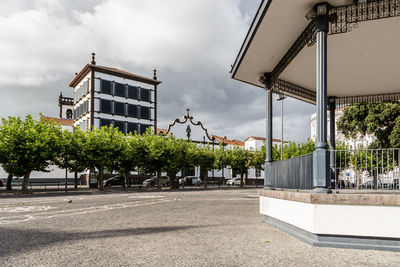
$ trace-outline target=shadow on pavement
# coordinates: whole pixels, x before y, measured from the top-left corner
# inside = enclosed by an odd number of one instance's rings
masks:
[[[46,247],[53,244],[72,241],[109,238],[114,237],[119,237],[154,234],[170,232],[196,228],[201,228],[217,226],[219,225],[199,225],[195,226],[173,226],[151,227],[137,228],[117,229],[86,232],[58,232],[35,230],[28,230],[0,228],[0,258],[14,254],[20,254],[32,250]]]

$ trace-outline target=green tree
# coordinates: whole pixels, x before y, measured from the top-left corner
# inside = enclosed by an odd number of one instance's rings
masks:
[[[196,154],[195,158],[196,157],[195,161],[197,166],[200,166],[201,169],[204,170],[205,175],[204,178],[204,188],[207,188],[208,180],[208,170],[215,168],[216,156],[216,155],[213,150],[209,145],[202,145],[204,146],[197,147],[195,154]]]
[[[31,115],[27,115],[24,122],[20,117],[10,117],[7,119],[2,118],[2,123],[0,127],[0,135],[3,142],[7,147],[7,159],[3,159],[3,167],[7,172],[17,176],[24,176],[22,187],[22,192],[27,194],[28,190],[29,177],[32,171],[47,171],[47,167],[53,162],[60,151],[60,137],[61,133],[60,126],[52,122],[43,121],[41,114],[39,120],[34,120]]]
[[[152,134],[153,133],[149,130],[144,134],[142,135],[142,139],[144,143],[146,151],[142,162],[142,167],[146,172],[151,173],[157,173],[157,183],[158,189],[161,189],[161,173],[165,167],[167,163],[168,159],[167,144],[165,137]]]
[[[394,102],[362,103],[350,105],[345,108],[342,115],[339,120],[337,126],[338,130],[348,137],[354,138],[358,135],[374,134],[376,140],[369,146],[372,148],[382,148],[397,147],[400,143],[399,132],[400,134],[400,102]]]
[[[194,166],[195,162],[194,156],[195,158],[196,145],[190,141],[185,140],[181,139],[176,139],[174,136],[170,135],[165,137],[166,145],[166,156],[167,160],[163,170],[167,172],[167,176],[169,177],[170,181],[170,187],[172,187],[172,181],[176,178],[176,174],[185,167],[189,167]]]
[[[78,179],[78,172],[83,172],[88,166],[86,160],[86,156],[83,149],[86,139],[86,134],[78,126],[73,132],[64,131],[61,136],[60,143],[60,152],[56,158],[54,163],[59,167],[63,169],[67,169],[71,172],[74,172],[74,188],[77,189]]]
[[[122,141],[125,137],[123,133],[118,130],[118,128],[114,128],[111,126],[105,126],[98,129],[94,129],[91,131],[86,133],[86,137],[83,146],[83,151],[86,158],[87,164],[90,169],[96,168],[99,173],[99,177],[98,181],[99,185],[99,191],[104,191],[104,185],[103,180],[105,167],[110,166],[123,151],[123,141]]]
[[[121,153],[117,156],[116,160],[119,170],[123,174],[125,182],[125,187],[129,186],[128,185],[128,179],[130,175],[131,171],[133,171],[143,165],[143,160],[146,156],[147,150],[145,146],[146,144],[143,140],[145,136],[134,134],[134,135],[130,134],[122,139],[122,149]]]
[[[252,160],[253,156],[253,152],[248,150],[243,149],[238,147],[235,147],[229,150],[228,151],[228,159],[230,163],[228,164],[231,166],[233,173],[239,173],[241,179],[240,186],[242,189],[244,185],[243,180],[244,174],[246,174],[251,165]]]

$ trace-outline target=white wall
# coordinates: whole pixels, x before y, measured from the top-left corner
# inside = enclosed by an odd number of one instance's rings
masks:
[[[314,234],[342,235],[351,236],[382,237],[400,238],[399,224],[400,218],[400,206],[344,205],[333,205],[313,204],[286,200],[260,196],[260,213],[271,217],[305,230]]]

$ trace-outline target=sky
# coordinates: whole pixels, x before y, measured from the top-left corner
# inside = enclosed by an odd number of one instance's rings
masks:
[[[47,116],[58,117],[58,97],[60,93],[72,97],[72,89],[67,86],[74,76],[83,66],[91,61],[91,53],[95,52],[98,65],[118,68],[144,76],[152,77],[152,70],[157,68],[158,78],[163,82],[158,88],[158,128],[166,128],[175,118],[184,116],[188,107],[194,119],[202,122],[211,134],[242,140],[249,136],[265,136],[265,90],[232,79],[229,73],[259,5],[260,0],[113,0],[1,0],[0,5],[0,31],[2,35],[0,43],[0,117],[33,115],[37,117],[40,112]],[[300,142],[310,137],[310,116],[315,110],[315,106],[288,98],[284,102],[284,139]],[[274,101],[274,138],[281,138],[281,103]]]

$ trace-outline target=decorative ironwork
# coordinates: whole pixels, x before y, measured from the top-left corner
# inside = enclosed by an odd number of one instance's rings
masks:
[[[383,102],[396,101],[400,101],[400,93],[391,93],[389,94],[382,94],[372,95],[358,96],[340,97],[336,98],[336,106],[339,107],[347,105],[356,103],[371,102]]]
[[[358,23],[363,21],[367,21],[398,16],[400,16],[400,0],[378,0],[374,1],[369,1],[364,3],[354,4],[343,6],[333,7],[329,12],[330,16],[336,14],[337,18],[335,22],[331,22],[330,33],[328,34],[334,34],[350,32],[353,29],[358,27]]]
[[[316,100],[316,93],[308,89],[304,88],[292,83],[282,80],[278,79],[274,84],[273,88],[273,92],[275,93],[292,96],[292,97],[300,99],[310,103],[315,104]]]
[[[160,135],[166,135],[170,133],[172,127],[176,124],[184,124],[189,121],[192,125],[201,127],[205,133],[205,135],[209,140],[212,144],[217,143],[223,143],[223,141],[221,142],[215,138],[215,137],[208,134],[208,130],[203,126],[202,122],[198,121],[196,123],[193,119],[193,116],[190,116],[190,110],[189,108],[185,111],[187,111],[186,115],[184,115],[182,122],[179,118],[175,119],[173,123],[169,124],[167,131],[164,133],[165,132],[160,132]],[[186,129],[187,135],[189,139],[191,134],[191,129],[189,125],[188,125]],[[199,143],[209,143],[204,141]],[[199,142],[191,140],[194,142]]]
[[[190,125],[187,125],[186,131],[188,139],[189,137],[190,139],[191,131]]]
[[[313,46],[316,41],[315,31],[316,27],[316,23],[315,20],[312,20],[289,49],[279,62],[275,67],[271,73],[271,81],[273,82],[277,80],[279,76],[286,68],[290,63],[300,52],[305,46]]]

